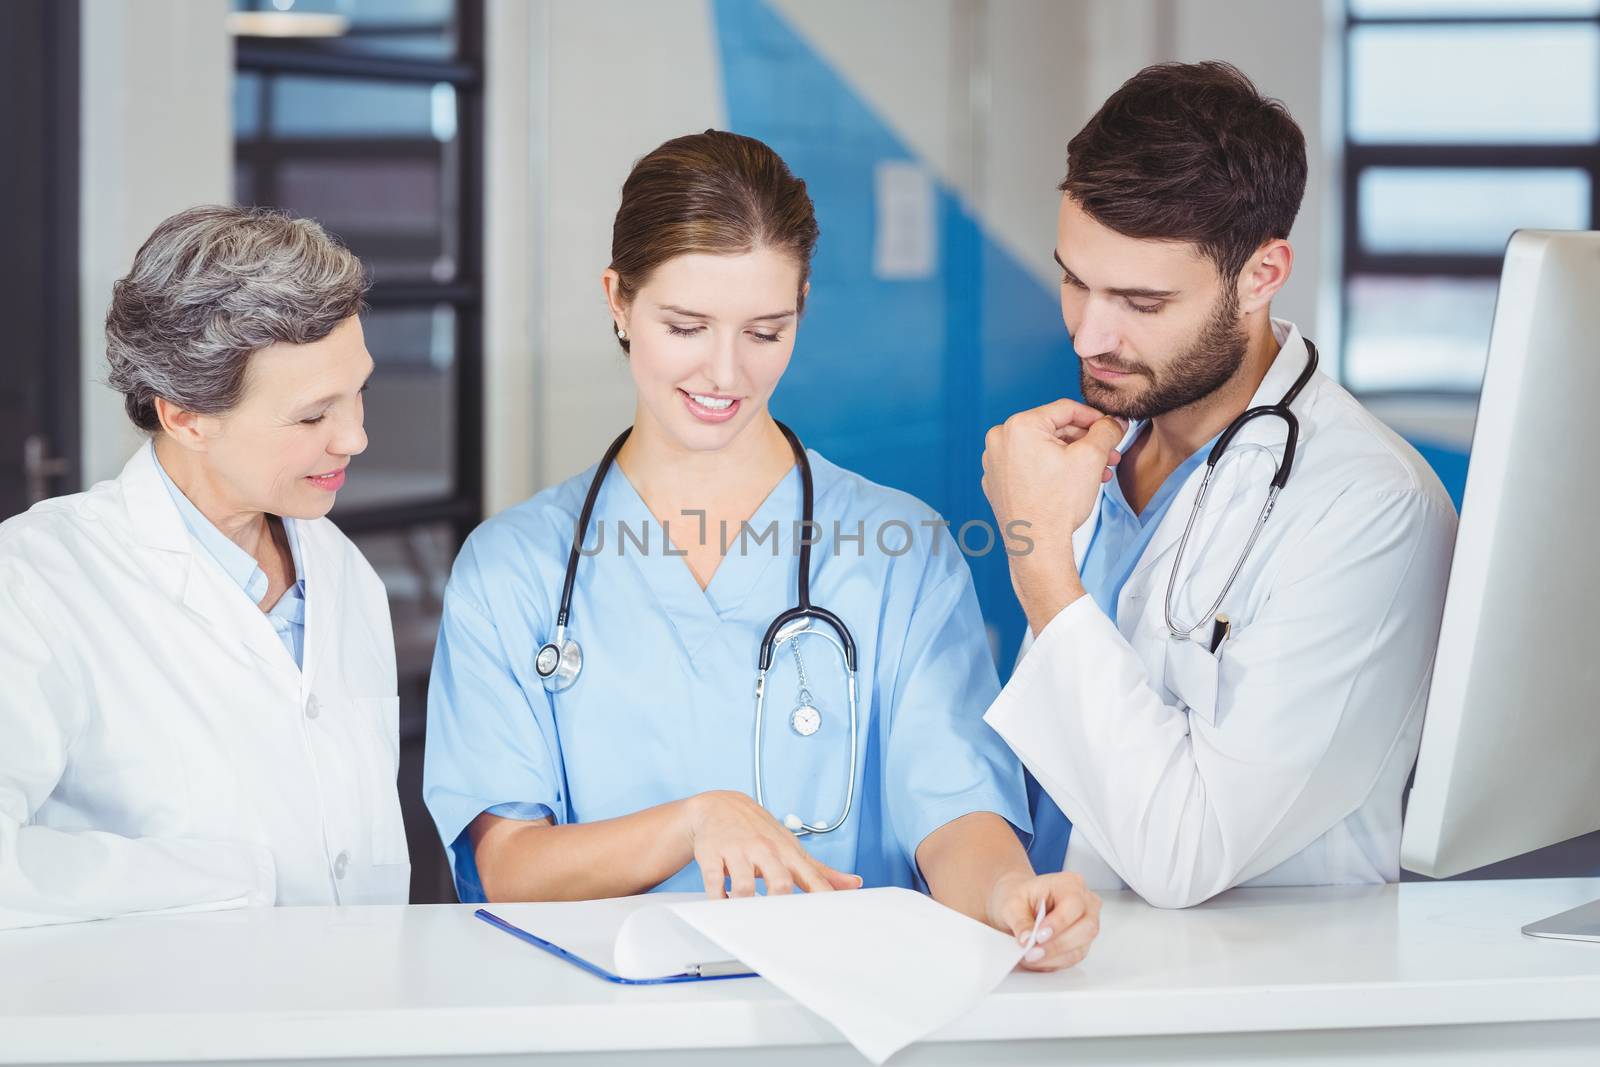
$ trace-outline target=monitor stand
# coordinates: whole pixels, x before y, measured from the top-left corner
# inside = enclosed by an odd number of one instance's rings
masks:
[[[1537,937],[1600,942],[1600,900],[1595,900],[1522,927],[1523,934]]]

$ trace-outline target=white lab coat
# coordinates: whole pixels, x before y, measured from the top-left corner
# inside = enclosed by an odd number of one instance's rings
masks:
[[[1318,372],[1291,406],[1300,423],[1299,445],[1287,486],[1221,610],[1233,620],[1232,636],[1214,657],[1203,644],[1169,638],[1163,608],[1175,555],[1206,469],[1202,466],[1185,482],[1119,596],[1116,625],[1088,596],[1071,604],[1045,626],[986,716],[1073,823],[1065,864],[1098,889],[1130,886],[1158,907],[1188,907],[1232,886],[1373,883],[1397,879],[1402,793],[1416,755],[1455,531],[1454,506],[1424,459],[1331,379]],[[1176,619],[1191,626],[1220,591],[1256,521],[1285,439],[1282,419],[1249,422],[1221,465],[1184,557]],[[1290,323],[1273,320],[1281,350],[1251,404],[1277,403],[1305,367],[1305,343]],[[1093,517],[1073,538],[1080,568],[1097,520]]]
[[[171,909],[407,901],[409,865],[396,788],[398,706],[393,641],[384,586],[356,548],[327,519],[298,523],[307,608],[303,674],[263,614],[188,533],[146,446],[130,459],[119,478],[78,494],[44,502],[0,528],[0,929]]]

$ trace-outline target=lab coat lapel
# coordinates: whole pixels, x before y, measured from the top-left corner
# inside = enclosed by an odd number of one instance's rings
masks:
[[[293,672],[296,666],[262,612],[229,580],[218,565],[195,546],[157,468],[153,450],[149,445],[140,448],[126,465],[119,479],[134,537],[139,543],[168,557],[156,566],[162,573],[155,576],[170,596],[204,619],[214,631],[233,638],[252,653],[277,669]]]
[[[326,520],[295,521],[295,532],[299,538],[306,613],[302,663],[302,698],[308,697],[313,690],[318,667],[333,655],[343,601],[347,560],[341,537]]]
[[[1082,566],[1099,520],[1100,507],[1104,492],[1103,485],[1097,495],[1094,507],[1089,517],[1073,534],[1072,541],[1076,568],[1081,572]]]
[[[198,552],[191,552],[182,599],[184,606],[207,620],[217,633],[234,639],[269,666],[290,675],[297,673],[296,665],[259,606],[250,602],[238,586],[234,585],[213,561]]]
[[[187,555],[191,553],[191,541],[180,514],[167,489],[157,468],[153,447],[149,443],[139,448],[127,462],[118,478],[119,485],[134,538],[141,545],[162,551]]]

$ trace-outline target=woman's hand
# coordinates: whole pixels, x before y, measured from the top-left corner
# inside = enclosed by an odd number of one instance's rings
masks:
[[[1016,936],[1019,943],[1025,943],[1033,928],[1040,904],[1044,902],[1046,910],[1035,946],[1022,958],[1021,967],[1037,971],[1053,971],[1075,965],[1087,955],[1091,943],[1099,932],[1100,898],[1086,888],[1081,877],[1073,872],[1033,876],[1007,875],[996,881],[989,900],[987,916],[990,925]]]
[[[754,896],[756,878],[763,878],[768,895],[788,894],[799,888],[809,893],[858,888],[863,882],[858,876],[838,871],[814,859],[800,844],[796,837],[748,795],[733,790],[701,793],[684,800],[684,820],[695,860],[701,868],[707,895],[714,899]]]

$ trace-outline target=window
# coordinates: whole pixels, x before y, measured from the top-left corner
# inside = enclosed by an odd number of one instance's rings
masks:
[[[236,0],[235,175],[238,202],[279,207],[316,220],[347,243],[374,271],[365,339],[378,367],[367,397],[369,444],[333,514],[347,532],[387,531],[444,520],[464,536],[481,514],[480,374],[481,42],[481,0]]]
[[[1345,135],[1342,378],[1356,392],[1475,393],[1481,380],[1504,244],[1518,228],[1589,229],[1600,215],[1600,0],[1349,0],[1345,36]]]

